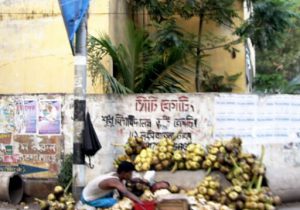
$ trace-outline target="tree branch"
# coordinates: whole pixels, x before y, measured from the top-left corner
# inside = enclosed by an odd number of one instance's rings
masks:
[[[240,37],[239,39],[232,41],[231,42],[220,45],[215,46],[207,48],[202,48],[201,51],[210,50],[217,49],[215,48],[220,48],[224,47],[228,45],[235,45],[239,44],[242,40]]]

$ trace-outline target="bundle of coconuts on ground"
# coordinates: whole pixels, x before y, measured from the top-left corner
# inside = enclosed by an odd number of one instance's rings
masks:
[[[117,168],[121,161],[128,161],[134,163],[137,171],[146,171],[152,169],[159,171],[162,170],[169,170],[173,164],[174,140],[176,139],[179,132],[177,132],[171,137],[165,137],[161,138],[157,144],[154,149],[149,148],[147,144],[144,141],[142,137],[136,136],[130,136],[125,144],[120,146],[124,147],[125,154],[122,154],[117,157],[114,162],[114,166]],[[114,144],[116,147],[121,145]]]
[[[59,186],[55,186],[55,187],[52,193],[51,193],[47,196],[47,200],[42,200],[35,198],[35,199],[39,204],[41,210],[74,210],[75,202],[74,197],[73,199],[72,193],[67,193],[68,186],[67,188],[66,186],[66,190],[61,186],[57,185]]]
[[[262,187],[262,180],[265,175],[265,167],[263,163],[264,152],[264,146],[259,158],[252,154],[246,153],[242,151],[242,140],[239,138],[233,138],[229,141],[217,141],[206,146],[206,150],[202,145],[193,143],[187,145],[186,150],[174,150],[174,144],[177,134],[170,138],[165,137],[161,139],[158,144],[153,150],[147,149],[144,142],[141,137],[134,141],[130,138],[126,144],[125,151],[127,155],[119,156],[117,160],[129,160],[136,164],[138,171],[145,171],[151,169],[158,170],[171,170],[172,173],[178,170],[195,170],[202,169],[207,170],[207,174],[214,170],[222,172],[233,186],[226,189],[222,189],[217,182],[210,177],[204,179],[202,183],[195,189],[185,191],[186,195],[193,196],[197,199],[205,199],[205,200],[218,203],[224,206],[228,206],[234,210],[273,210],[280,202],[280,198],[272,193],[266,186]],[[136,144],[144,146],[140,149],[136,150]],[[135,151],[132,153],[128,153],[129,146],[135,149],[129,149],[129,152]]]
[[[185,166],[187,170],[197,170],[201,168],[201,165],[205,157],[205,150],[203,146],[199,144],[196,144],[192,143],[187,146],[185,154]]]
[[[168,170],[173,163],[172,157],[173,159],[174,145],[174,139],[165,137],[165,138],[160,139],[159,143],[158,143],[154,149],[154,155],[152,160],[151,163],[154,169],[158,171],[163,170]]]
[[[143,149],[147,148],[147,144],[144,141],[142,137],[136,136],[130,136],[127,141],[127,142],[124,147],[125,153],[129,156],[135,155],[139,154],[142,150]]]
[[[231,209],[242,210],[275,210],[277,205],[279,205],[281,201],[280,198],[272,193],[269,188],[265,187],[264,187],[260,189],[258,188],[244,189],[238,186],[234,186],[226,189],[221,193],[221,203],[224,204],[228,205]]]
[[[125,154],[119,155],[114,161],[114,166],[117,168],[119,164],[123,161],[134,162],[135,157],[140,154],[140,153],[146,149],[148,149],[148,145],[144,142],[143,138],[138,136],[132,136],[131,134],[127,140],[126,144],[124,145],[116,144],[112,144],[115,146],[119,146],[124,147]],[[139,171],[141,171],[140,169]],[[136,164],[137,166],[137,163]]]

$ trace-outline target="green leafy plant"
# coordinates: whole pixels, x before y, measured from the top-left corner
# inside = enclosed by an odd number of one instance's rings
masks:
[[[229,51],[231,45],[236,45],[234,44],[240,43],[240,39],[229,42],[222,42],[219,46],[214,42],[210,42],[204,39],[206,35],[204,29],[206,21],[212,21],[217,24],[225,26],[229,28],[234,28],[234,19],[239,17],[234,7],[235,0],[206,0],[202,1],[194,0],[183,1],[179,0],[168,0],[164,1],[154,0],[149,1],[143,0],[130,0],[135,9],[142,8],[146,8],[151,19],[152,20],[160,24],[171,19],[175,16],[179,16],[185,19],[190,19],[196,17],[199,19],[198,26],[198,31],[194,41],[193,50],[195,54],[194,59],[195,65],[194,65],[195,90],[200,93],[201,89],[201,81],[204,80],[200,77],[205,70],[203,64],[203,58],[208,54],[206,50],[211,50],[217,48],[222,48],[225,46]],[[209,47],[205,46],[205,42],[209,42],[210,46]],[[233,54],[237,53],[233,50]]]
[[[235,83],[242,73],[239,73],[231,75],[226,74],[226,72],[225,71],[225,75],[217,75],[213,73],[209,70],[210,71],[205,71],[203,74],[202,84],[201,88],[202,88],[204,92],[232,92],[233,88],[235,87]]]
[[[255,78],[254,88],[256,92],[267,93],[278,93],[280,89],[282,89],[287,83],[287,82],[281,73],[274,73],[272,74],[257,74]]]
[[[71,179],[72,179],[72,172],[73,158],[73,154],[65,154],[63,160],[61,164],[61,168],[60,171],[58,175],[58,183],[65,188],[69,184]],[[70,187],[69,189],[71,189]]]
[[[294,13],[291,9],[294,3],[293,1],[279,0],[253,0],[253,12],[250,17],[236,32],[240,36],[245,36],[250,37],[254,45],[260,50],[268,48],[269,49],[280,46],[285,35],[290,28],[294,27],[293,19],[297,17],[296,13]]]
[[[90,36],[88,45],[89,59],[89,70],[94,83],[99,76],[102,76],[107,85],[106,92],[123,94],[130,93],[146,93],[169,92],[186,92],[185,84],[189,82],[189,77],[192,77],[193,71],[185,65],[187,56],[190,52],[188,45],[181,36],[180,30],[179,32],[172,22],[168,22],[164,27],[160,28],[156,33],[150,36],[148,33],[135,27],[132,23],[128,25],[125,35],[128,41],[118,44],[114,44],[108,36],[103,35],[98,37]],[[113,67],[113,76],[100,61],[108,54],[112,59]]]
[[[290,17],[286,15],[285,16],[281,15],[277,16],[278,12],[273,12],[274,15],[267,16],[267,20],[271,20],[276,18],[280,18],[286,17],[289,24],[279,38],[275,36],[270,37],[271,41],[276,40],[276,45],[271,43],[265,47],[256,47],[256,67],[257,77],[255,87],[256,91],[267,92],[273,91],[278,92],[280,86],[282,86],[282,80],[287,80],[284,82],[288,82],[287,89],[285,88],[280,90],[281,92],[284,90],[293,93],[297,86],[293,85],[298,82],[296,78],[299,74],[300,70],[300,50],[300,2],[297,0],[283,1],[279,6],[284,6],[284,8],[280,9],[281,13],[289,13],[294,15]],[[278,84],[274,84],[274,87],[268,88],[267,86],[278,81]],[[263,88],[262,80],[266,80],[265,88]],[[262,12],[256,15],[267,15]],[[258,34],[257,37],[261,39],[263,37]],[[253,41],[256,45],[255,35]],[[277,75],[280,74],[281,76]]]
[[[222,47],[231,53],[233,58],[235,58],[237,51],[234,47],[236,44],[240,43],[246,38],[251,38],[252,42],[256,47],[258,64],[257,68],[257,72],[266,73],[265,69],[272,73],[274,66],[283,66],[285,71],[285,75],[288,80],[292,79],[296,74],[291,74],[290,68],[299,75],[299,54],[297,46],[299,45],[298,37],[299,15],[299,0],[246,0],[248,10],[252,12],[249,19],[244,22],[239,16],[234,6],[237,1],[231,0],[205,0],[201,1],[197,0],[189,0],[185,1],[177,0],[166,0],[162,1],[158,0],[128,0],[136,11],[140,8],[147,10],[151,20],[160,24],[175,16],[179,16],[185,19],[189,19],[194,17],[198,17],[198,32],[194,41],[194,45],[193,49],[196,61],[195,66],[195,86],[196,91],[203,90],[202,77],[206,71],[203,62],[205,56],[211,50]],[[213,37],[212,35],[206,36],[205,23],[204,22],[208,20],[224,26],[231,30],[234,34],[238,35],[236,40],[219,42],[210,41],[207,37]],[[222,80],[222,77],[214,76],[214,81]],[[236,20],[240,20],[244,24],[237,24]],[[264,72],[259,70],[264,68]],[[220,36],[217,33],[215,37]]]
[[[271,74],[257,74],[256,78],[255,79],[254,88],[255,92],[261,93],[278,94],[278,93],[285,94],[299,94],[300,90],[300,77],[298,76],[293,79],[293,80],[289,81],[284,78],[283,74],[279,73],[275,73]]]

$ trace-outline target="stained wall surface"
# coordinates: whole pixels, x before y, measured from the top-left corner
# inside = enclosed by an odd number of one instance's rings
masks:
[[[171,136],[176,132],[180,131],[175,143],[175,149],[183,149],[190,143],[198,143],[204,145],[219,140],[229,140],[233,137],[240,137],[243,141],[243,150],[260,156],[262,144],[266,150],[264,160],[267,170],[267,176],[271,188],[285,199],[299,199],[299,184],[297,180],[300,174],[300,96],[294,95],[254,95],[232,94],[135,94],[126,96],[114,95],[89,95],[87,99],[87,108],[90,113],[93,124],[103,148],[91,159],[96,168],[92,169],[86,168],[85,178],[86,182],[99,174],[114,170],[114,159],[119,155],[124,153],[124,145],[130,136],[141,136],[153,148],[163,136]],[[3,95],[0,99],[0,171],[19,171],[27,177],[38,178],[55,178],[60,169],[61,155],[73,152],[73,99],[72,95]]]

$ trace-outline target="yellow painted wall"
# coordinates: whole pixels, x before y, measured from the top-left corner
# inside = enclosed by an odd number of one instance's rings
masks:
[[[8,0],[0,2],[0,94],[29,93],[73,93],[74,71],[74,63],[72,55],[58,4],[58,0]],[[126,0],[91,0],[90,11],[89,9],[88,33],[94,35],[105,33],[109,34],[116,43],[123,38],[123,31],[127,17],[125,4]],[[219,74],[243,72],[243,75],[239,78],[235,92],[246,92],[245,73],[245,50],[242,43],[237,47],[240,51],[235,59],[232,59],[229,53],[219,49],[213,51],[207,61],[210,65],[215,73]],[[221,34],[230,35],[232,31],[209,23],[205,25],[205,29]],[[102,93],[102,88],[101,84],[95,87],[91,85],[91,81],[88,77],[87,86],[88,93]],[[195,18],[187,22],[182,23],[188,28],[197,31],[198,20]],[[243,17],[242,4],[238,0],[237,7]],[[110,59],[104,61],[106,66],[110,66]],[[191,83],[190,89],[192,93],[195,84]]]
[[[74,69],[74,63],[66,32],[60,12],[58,0],[6,0],[0,4],[0,94],[29,93],[73,93]],[[109,0],[92,0],[90,6],[89,27],[88,29],[90,34],[94,34],[102,32],[107,33],[109,28],[108,21]],[[87,84],[88,93],[94,93],[96,88],[92,86],[89,78]],[[98,86],[98,92],[102,90]]]

